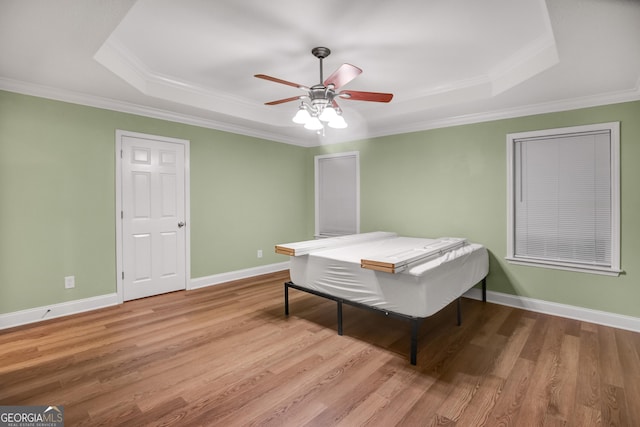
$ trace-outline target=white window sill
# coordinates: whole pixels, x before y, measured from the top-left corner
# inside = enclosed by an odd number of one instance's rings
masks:
[[[504,257],[508,262],[512,264],[561,270],[594,274],[613,276],[618,276],[623,272],[622,270],[599,266],[593,266],[555,262],[551,262],[539,260],[526,259],[509,257]]]

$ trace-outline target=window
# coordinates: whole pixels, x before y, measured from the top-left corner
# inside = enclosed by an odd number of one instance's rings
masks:
[[[354,152],[328,155],[320,155],[315,157],[315,231],[316,237],[326,237],[359,233],[359,152]]]
[[[613,275],[620,274],[619,199],[619,122],[511,134],[507,135],[508,177],[508,201],[507,260],[513,263]]]

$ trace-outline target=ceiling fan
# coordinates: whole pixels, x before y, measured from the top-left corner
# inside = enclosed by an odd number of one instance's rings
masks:
[[[362,73],[361,69],[350,64],[344,63],[325,80],[323,78],[323,59],[329,56],[331,52],[327,47],[314,47],[311,52],[320,62],[320,83],[310,87],[262,74],[256,74],[255,77],[274,82],[298,88],[306,92],[307,94],[277,100],[265,103],[265,105],[276,105],[292,101],[301,100],[301,104],[297,113],[292,120],[296,123],[303,124],[305,128],[318,131],[324,131],[324,122],[333,128],[346,128],[347,124],[342,116],[342,111],[335,99],[347,99],[361,101],[390,102],[393,97],[391,93],[368,92],[347,90],[336,91]]]

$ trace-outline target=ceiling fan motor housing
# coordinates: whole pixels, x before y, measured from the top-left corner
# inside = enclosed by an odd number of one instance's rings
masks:
[[[309,96],[311,104],[314,107],[319,111],[320,111],[332,103],[335,96],[336,95],[334,90],[331,86],[327,87],[323,85],[315,85],[310,88],[309,92]]]

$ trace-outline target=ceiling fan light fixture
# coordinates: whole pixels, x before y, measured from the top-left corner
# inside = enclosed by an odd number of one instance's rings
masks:
[[[336,115],[328,124],[329,127],[336,129],[343,129],[347,127],[348,126],[344,118],[340,115]]]
[[[293,122],[297,124],[306,124],[311,118],[311,116],[305,107],[301,105],[299,109],[295,115],[292,119]]]
[[[325,130],[325,125],[337,129],[343,129],[348,126],[341,114],[341,109],[337,102],[336,98],[378,102],[390,102],[393,97],[391,93],[366,92],[349,90],[348,91],[335,92],[362,73],[362,69],[347,63],[343,64],[325,80],[323,76],[323,61],[331,52],[327,47],[317,47],[312,49],[312,54],[320,61],[320,82],[310,87],[262,74],[256,74],[254,77],[293,87],[304,90],[307,94],[303,96],[295,96],[265,103],[267,105],[276,105],[297,100],[303,100],[292,120],[295,124],[303,124],[306,129],[315,131],[320,135],[324,136]]]
[[[320,120],[316,117],[315,116],[311,116],[309,120],[305,123],[304,127],[305,129],[314,130],[320,130],[324,127]]]
[[[336,118],[337,117],[337,113],[335,109],[333,107],[329,106],[325,108],[324,108],[320,114],[319,117],[320,120],[326,122],[330,122]]]

